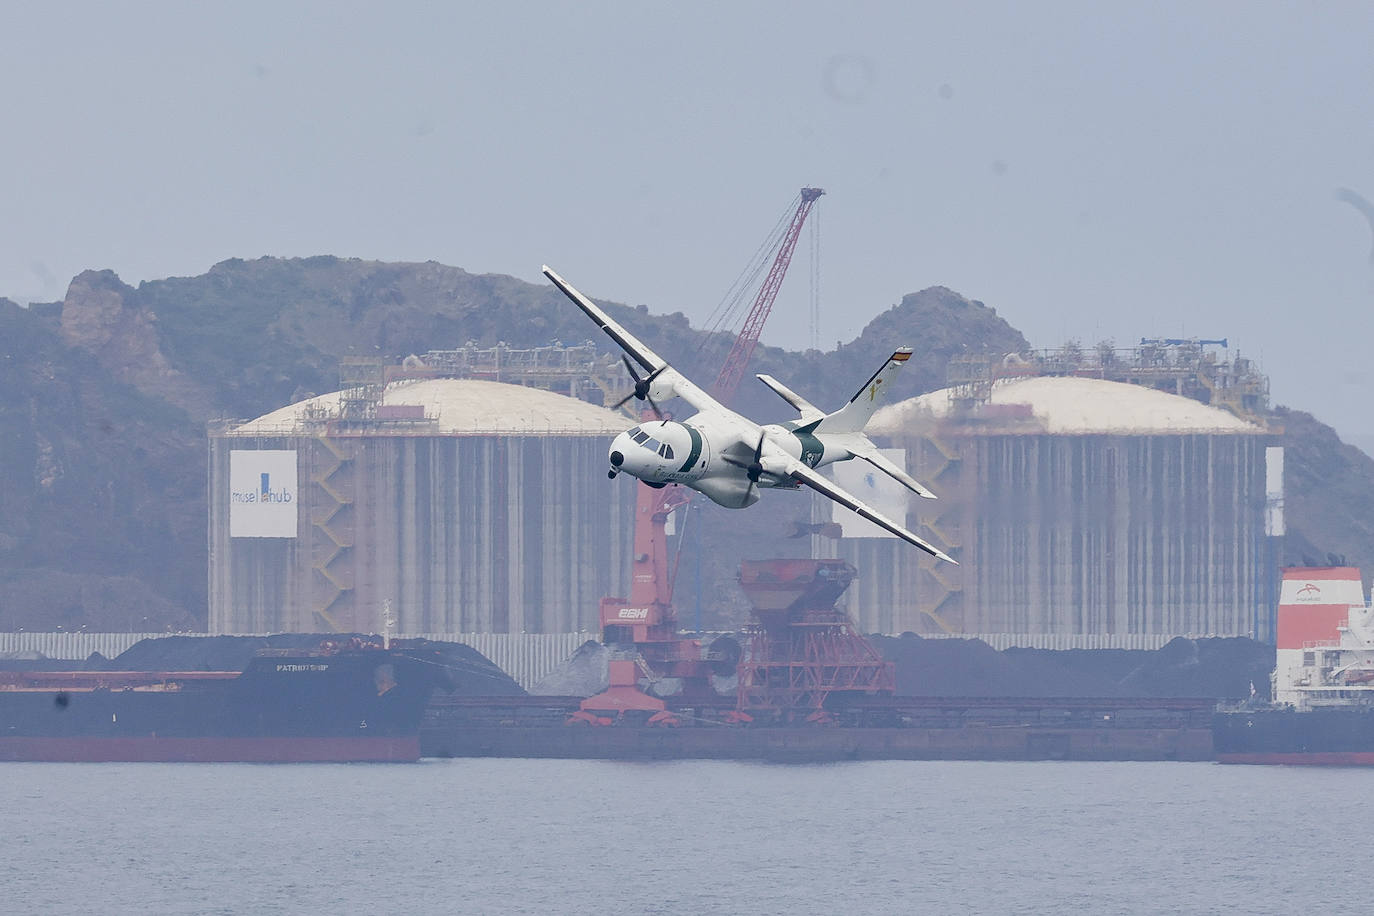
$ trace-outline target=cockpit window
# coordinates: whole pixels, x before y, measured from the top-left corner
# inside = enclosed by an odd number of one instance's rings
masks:
[[[670,445],[666,443],[663,443],[658,451],[658,454],[665,459],[673,459],[673,451]]]
[[[648,440],[643,443],[644,447],[656,452],[657,452],[660,444],[656,439],[648,438]]]
[[[641,430],[636,430],[631,439],[638,444],[642,444],[650,438],[648,434]]]

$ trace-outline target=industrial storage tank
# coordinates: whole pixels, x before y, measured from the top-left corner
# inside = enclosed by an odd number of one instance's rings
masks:
[[[1056,647],[1152,647],[1181,634],[1268,637],[1278,538],[1266,537],[1266,465],[1282,461],[1264,426],[1192,399],[1146,387],[1096,378],[1041,376],[1002,380],[976,400],[954,387],[885,407],[876,414],[867,432],[939,496],[935,502],[911,498],[863,470],[836,465],[836,479],[899,517],[959,561],[959,566],[938,563],[863,522],[835,514],[845,533],[833,549],[862,572],[850,592],[850,610],[866,632],[978,635],[996,644]]]
[[[210,632],[219,633],[310,631],[425,633],[565,633],[597,629],[599,599],[621,591],[630,574],[634,489],[605,485],[609,439],[628,426],[627,419],[604,408],[551,391],[484,380],[429,377],[380,383],[306,399],[248,422],[215,423],[210,432]]]

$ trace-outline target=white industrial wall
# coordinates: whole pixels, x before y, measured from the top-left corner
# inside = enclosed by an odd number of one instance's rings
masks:
[[[846,595],[846,605],[864,632],[936,634],[947,633],[1122,637],[1105,645],[1127,647],[1124,637],[1189,635],[1254,636],[1268,610],[1268,584],[1264,566],[1265,436],[1253,434],[1143,435],[1022,435],[949,431],[895,438],[891,443],[906,450],[911,474],[932,484],[938,501],[911,500],[909,525],[957,557],[959,567],[938,563],[893,538],[846,538],[836,544],[837,555],[854,564],[861,574]]]
[[[562,633],[597,629],[600,598],[625,592],[629,579],[634,489],[605,479],[607,439],[599,436],[374,436],[252,439],[213,435],[210,442],[210,630],[214,633],[348,631],[380,631],[388,611],[398,632]],[[296,538],[229,538],[228,453],[244,448],[293,449],[298,453],[299,520]]]

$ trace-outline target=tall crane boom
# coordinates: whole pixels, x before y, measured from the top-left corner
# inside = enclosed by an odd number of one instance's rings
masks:
[[[790,263],[795,246],[806,218],[813,204],[825,192],[818,188],[802,188],[800,201],[769,272],[737,338],[711,390],[712,396],[723,404],[729,404],[750,361]]]
[[[701,659],[699,642],[678,636],[676,614],[671,602],[678,564],[668,558],[666,526],[670,514],[690,501],[692,490],[676,486],[658,490],[637,486],[634,532],[634,557],[629,598],[609,597],[602,599],[599,612],[605,644],[633,644],[655,676],[679,677],[703,683],[708,670]],[[802,188],[800,200],[766,278],[725,363],[712,388],[712,395],[725,404],[732,398],[747,367],[789,265],[802,228],[811,207],[825,191],[817,188]],[[609,702],[604,695],[583,702],[583,708],[599,709],[596,702]],[[646,422],[652,421],[657,413],[645,410],[640,416]]]

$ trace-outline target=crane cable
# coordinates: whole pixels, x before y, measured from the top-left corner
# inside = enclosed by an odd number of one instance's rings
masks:
[[[740,315],[747,301],[751,307],[762,283],[761,277],[772,265],[802,202],[802,193],[798,192],[788,204],[764,241],[703,323],[704,334],[695,352],[699,356],[718,335],[741,324]],[[811,312],[811,334],[814,348],[819,348],[815,341],[818,336],[819,238],[818,224],[813,219],[811,226]],[[675,591],[682,552],[686,542],[687,524],[695,501],[690,499],[682,505],[677,545],[669,574],[669,594]]]
[[[716,333],[724,331],[740,323],[740,313],[751,298],[748,294],[756,290],[761,284],[761,277],[772,263],[801,200],[800,192],[785,209],[766,239],[759,247],[736,279],[727,290],[720,302],[703,322],[703,329],[708,332],[702,339],[697,351],[701,352]]]

